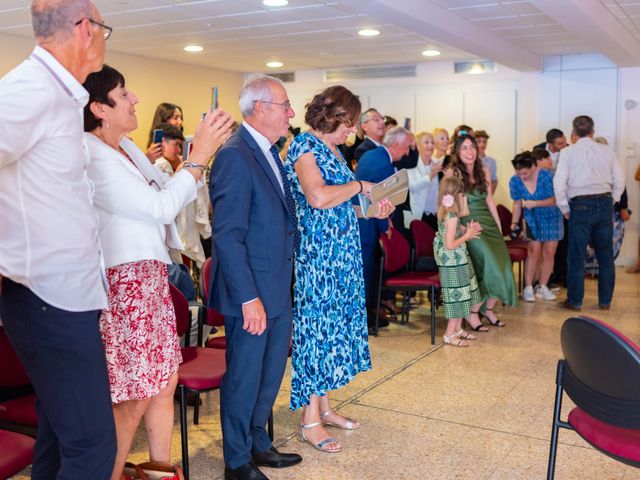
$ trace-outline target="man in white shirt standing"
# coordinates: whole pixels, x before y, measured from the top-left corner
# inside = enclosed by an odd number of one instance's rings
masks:
[[[0,312],[5,330],[27,371],[36,392],[39,422],[32,474],[32,479],[107,479],[111,476],[116,446],[104,351],[98,329],[99,313],[107,304],[96,215],[92,205],[92,186],[86,175],[88,159],[83,142],[83,108],[90,96],[81,85],[89,74],[102,68],[106,40],[111,32],[90,0],[34,0],[31,7],[34,32],[38,44],[30,57],[0,80],[0,283]]]
[[[619,201],[624,188],[624,176],[613,151],[608,146],[593,142],[594,121],[584,114],[573,119],[573,135],[578,141],[561,151],[554,179],[554,187],[557,205],[569,222],[567,284],[567,298],[561,306],[573,310],[580,310],[584,295],[584,269],[587,243],[592,240],[600,268],[598,280],[598,304],[601,309],[609,309],[614,289],[615,275],[613,252],[613,203]]]

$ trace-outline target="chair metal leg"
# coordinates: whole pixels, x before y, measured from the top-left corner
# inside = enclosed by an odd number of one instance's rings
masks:
[[[381,292],[383,280],[384,258],[383,256],[380,260],[379,271],[379,275],[377,293],[376,312],[374,328],[374,337],[378,337],[379,325],[380,306],[381,298]]]
[[[200,399],[200,395],[195,393],[194,398],[194,425],[198,425],[199,423],[199,413]]]
[[[273,408],[268,419],[267,428],[267,432],[270,439],[272,442],[274,439],[274,425],[273,412]]]
[[[554,407],[550,448],[548,467],[547,480],[553,480],[554,478],[559,429],[562,423],[560,419],[562,405],[563,389],[562,383],[563,379],[564,363],[561,359],[557,367],[555,403]]]
[[[436,308],[435,291],[435,287],[431,286],[430,290],[431,310],[431,345],[435,345],[435,338],[436,318]]]
[[[181,434],[182,456],[182,464],[185,480],[189,480],[189,468],[188,445],[187,423],[186,396],[186,390],[184,385],[179,385],[179,404],[180,416]]]

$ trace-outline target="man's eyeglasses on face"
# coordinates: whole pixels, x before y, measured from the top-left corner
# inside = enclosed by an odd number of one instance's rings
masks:
[[[88,21],[94,25],[101,27],[103,30],[103,35],[105,40],[109,39],[113,31],[113,28],[101,23],[96,21],[89,17],[85,17]],[[80,25],[84,19],[85,18],[82,18],[73,25],[77,26]]]
[[[280,103],[276,102],[267,101],[259,100],[253,100],[254,103],[259,102],[267,104],[277,105],[281,107],[283,110],[287,111],[291,108],[291,104],[289,100]]]

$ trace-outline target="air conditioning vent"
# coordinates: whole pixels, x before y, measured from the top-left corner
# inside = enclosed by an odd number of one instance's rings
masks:
[[[377,78],[406,77],[416,77],[416,65],[388,65],[386,66],[371,66],[352,68],[334,69],[325,71],[325,82],[334,82],[348,80]]]
[[[290,83],[295,82],[295,72],[285,72],[279,73],[269,72],[268,75],[277,78],[282,81],[286,83]]]

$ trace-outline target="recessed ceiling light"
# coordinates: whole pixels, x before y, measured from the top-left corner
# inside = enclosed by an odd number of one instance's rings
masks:
[[[184,47],[184,51],[194,53],[203,51],[203,47],[198,45],[188,45]]]
[[[363,29],[358,32],[358,33],[360,36],[369,37],[376,36],[380,34],[381,33],[377,30],[373,29]]]
[[[263,0],[263,2],[262,2],[265,6],[272,7],[276,7],[285,6],[288,4],[288,0]]]
[[[270,68],[279,68],[283,66],[284,65],[282,62],[278,61],[271,61],[266,63],[266,66]]]
[[[422,52],[422,55],[428,57],[432,57],[440,55],[441,53],[440,51],[432,49],[429,49]]]

